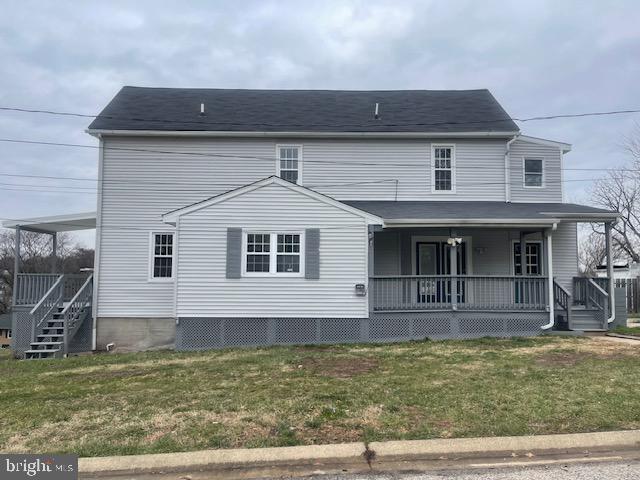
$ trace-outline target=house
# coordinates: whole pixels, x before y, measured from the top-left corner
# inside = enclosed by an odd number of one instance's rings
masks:
[[[12,336],[11,315],[6,313],[4,314],[0,314],[0,348],[8,348],[10,345]]]
[[[168,347],[183,350],[249,345],[348,342],[540,334],[553,329],[604,330],[617,317],[610,279],[578,278],[577,222],[604,222],[608,236],[618,213],[563,202],[563,156],[572,150],[569,144],[524,135],[489,91],[314,91],[191,89],[124,87],[86,130],[100,142],[97,213],[5,222],[6,227],[50,233],[71,229],[96,228],[96,258],[93,276],[75,277],[17,274],[14,321],[21,336],[15,343],[27,356],[45,357],[82,349],[142,349]]]

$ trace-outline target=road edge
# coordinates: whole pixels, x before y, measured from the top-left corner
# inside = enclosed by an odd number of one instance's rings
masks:
[[[367,444],[359,443],[244,449],[212,450],[162,454],[83,458],[79,459],[79,473],[100,476],[104,474],[124,474],[177,471],[247,469],[293,466],[320,466],[326,464],[360,465],[364,467],[375,468],[376,464],[398,461],[531,456],[618,450],[638,450],[640,446],[640,430],[530,436],[465,438],[375,442]]]

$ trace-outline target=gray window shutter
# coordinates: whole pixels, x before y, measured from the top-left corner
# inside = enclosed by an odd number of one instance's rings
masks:
[[[241,278],[241,264],[242,260],[241,256],[242,246],[242,228],[227,228],[227,240],[226,263],[226,278]]]
[[[315,228],[305,229],[305,279],[320,279],[320,229]]]

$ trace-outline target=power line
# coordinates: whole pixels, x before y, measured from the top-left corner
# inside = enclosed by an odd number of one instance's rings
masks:
[[[108,151],[120,151],[142,153],[150,153],[167,155],[190,156],[194,156],[204,158],[214,158],[254,160],[268,161],[275,163],[278,157],[209,153],[154,149],[144,148],[103,146],[69,143],[42,141],[17,139],[11,138],[0,138],[0,142],[34,145],[67,147],[72,148],[83,148],[97,150],[101,148]],[[369,166],[389,166],[390,162],[374,162],[370,161],[358,162],[354,162],[339,160],[303,159],[303,163],[331,164],[340,165]],[[633,169],[591,168],[566,168],[563,170],[608,171],[622,171],[639,172]],[[427,167],[426,163],[422,162],[420,163],[393,163],[393,167]],[[86,181],[98,179],[91,179],[72,177],[52,177],[42,176],[42,178],[55,178]],[[480,168],[475,166],[465,167],[461,167],[457,166],[456,168]],[[19,176],[15,174],[0,174],[2,175]]]
[[[371,118],[367,124],[285,124],[272,124],[264,122],[247,123],[243,122],[222,122],[183,120],[172,120],[155,118],[131,117],[103,114],[96,115],[41,109],[31,109],[19,107],[0,106],[0,111],[6,111],[24,113],[31,113],[71,117],[130,121],[137,122],[143,122],[177,124],[210,125],[241,126],[285,127],[319,127],[336,128],[354,127],[358,128],[369,127],[435,126],[456,125],[475,125],[497,123],[507,121],[527,122],[534,121],[542,121],[566,118],[579,118],[597,116],[605,116],[625,114],[640,113],[640,109],[632,109],[586,112],[527,117],[519,118],[506,116],[501,118],[469,121],[430,122],[384,123],[384,117],[377,119]]]

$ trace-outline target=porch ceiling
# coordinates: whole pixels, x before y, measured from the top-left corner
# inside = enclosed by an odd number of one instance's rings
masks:
[[[96,212],[85,212],[83,213],[40,217],[8,220],[3,222],[2,226],[6,228],[14,228],[19,227],[23,230],[47,233],[52,233],[81,230],[96,229]]]
[[[498,224],[521,225],[548,225],[563,221],[593,222],[598,221],[612,221],[618,217],[618,213],[584,205],[561,203],[519,203],[476,201],[344,201],[349,205],[381,217],[387,226],[410,224],[428,224],[467,225],[472,224],[485,225]]]

